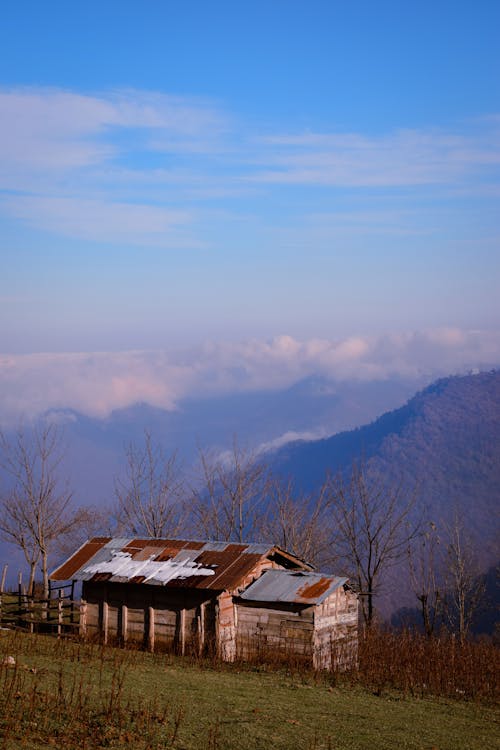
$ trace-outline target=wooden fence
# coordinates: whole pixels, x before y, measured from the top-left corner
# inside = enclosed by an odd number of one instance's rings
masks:
[[[75,601],[74,583],[62,586],[52,587],[47,598],[36,596],[28,596],[22,582],[22,575],[19,573],[17,591],[5,591],[5,581],[8,566],[4,565],[0,585],[0,627],[24,630],[30,632],[42,632],[60,635],[78,635],[80,624],[80,601]]]

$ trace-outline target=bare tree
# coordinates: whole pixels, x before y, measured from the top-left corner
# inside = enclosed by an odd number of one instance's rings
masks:
[[[92,537],[100,535],[109,536],[113,536],[112,521],[113,514],[111,509],[104,506],[81,506],[74,511],[74,522],[70,529],[63,535],[58,537],[54,543],[54,551],[59,557],[64,559],[68,557],[86,541]]]
[[[126,472],[125,479],[117,478],[115,482],[115,493],[117,500],[117,515],[118,523],[124,530],[133,534],[143,534],[149,537],[158,538],[177,535],[182,528],[184,519],[182,500],[183,479],[176,454],[165,455],[161,446],[154,444],[151,434],[145,430],[143,445],[139,447],[131,443],[126,451]]]
[[[382,481],[370,478],[362,465],[353,464],[350,479],[346,482],[341,475],[330,481],[330,505],[334,530],[333,541],[345,573],[353,580],[360,594],[363,619],[368,626],[372,624],[374,617],[374,598],[379,592],[384,573],[404,557],[407,551],[409,541],[418,532],[410,523],[410,516],[414,503],[414,497],[408,498],[399,486],[385,486]]]
[[[190,515],[197,532],[205,538],[243,542],[252,538],[257,531],[259,516],[265,506],[265,497],[267,490],[267,469],[255,454],[242,450],[234,439],[232,449],[228,454],[217,456],[200,450],[200,475],[195,479],[190,505]]]
[[[429,638],[433,635],[435,628],[441,617],[443,602],[443,582],[442,578],[441,541],[435,523],[431,522],[414,540],[410,540],[408,547],[408,560],[411,586],[419,603],[424,631]]]
[[[325,483],[314,495],[304,495],[295,491],[291,480],[285,481],[275,479],[270,482],[267,497],[267,509],[259,526],[260,536],[270,542],[274,543],[304,559],[317,567],[327,567],[332,565],[334,552],[331,542],[332,534],[330,526],[331,520],[328,507],[328,487]]]
[[[48,577],[48,554],[55,540],[69,531],[75,523],[75,518],[68,512],[72,494],[66,484],[62,484],[59,475],[60,464],[63,458],[60,433],[54,423],[35,427],[28,434],[21,428],[10,441],[4,434],[0,436],[1,452],[0,465],[9,478],[9,488],[0,498],[0,532],[4,539],[15,544],[21,548],[30,567],[29,591],[32,595],[37,564],[41,563],[44,598],[48,597],[49,590]]]
[[[14,490],[2,493],[0,504],[0,535],[3,541],[13,544],[21,549],[29,567],[28,596],[33,595],[36,571],[40,558],[40,549],[30,527],[25,519],[29,512],[29,504]]]
[[[471,537],[467,534],[460,513],[456,511],[451,525],[447,527],[445,584],[446,588],[445,613],[450,628],[458,633],[461,644],[465,641],[470,631],[471,626],[479,608],[485,589],[484,577],[480,575],[480,570],[476,560],[475,550]]]

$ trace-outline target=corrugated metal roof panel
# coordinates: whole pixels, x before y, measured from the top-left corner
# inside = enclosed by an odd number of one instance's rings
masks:
[[[50,577],[53,580],[69,580],[75,578],[78,572],[82,566],[91,559],[111,541],[111,537],[97,537],[85,543],[64,563],[55,570]]]
[[[246,552],[250,554],[255,554],[264,555],[268,553],[269,549],[269,545],[258,543],[251,543],[247,545]]]
[[[312,605],[321,603],[337,589],[345,583],[347,579],[334,576],[328,576],[307,571],[273,570],[268,570],[260,578],[255,581],[240,595],[242,599],[250,601],[267,602],[299,603]]]
[[[107,537],[91,540],[84,545],[65,563],[51,575],[51,580],[95,580],[180,587],[219,590],[235,590],[263,557],[271,555],[275,548],[266,545],[223,542],[207,542],[190,540],[127,538],[111,539]],[[297,568],[303,567],[299,558],[289,557],[297,562]]]
[[[129,537],[124,538],[120,538],[114,537],[115,538],[110,538],[108,543],[106,545],[107,548],[123,547],[125,546],[133,540]]]
[[[175,556],[176,562],[185,562],[189,561],[194,563],[199,555],[199,549],[194,549],[186,548],[179,551]]]
[[[166,585],[171,580],[177,578],[181,579],[188,578],[194,575],[199,576],[214,576],[213,570],[206,568],[191,561],[178,561],[174,558],[158,562],[151,557],[147,560],[137,559],[127,551],[117,549],[112,551],[108,560],[97,563],[85,565],[82,570],[84,575],[92,574],[92,580],[105,580],[123,583],[139,576],[144,576],[144,583]],[[106,580],[103,576],[107,576]]]
[[[232,563],[226,566],[221,565],[221,571],[216,571],[216,576],[213,581],[207,582],[206,588],[223,590],[236,588],[241,582],[252,570],[262,558],[263,556],[259,554],[245,554],[235,558]]]
[[[211,540],[206,542],[203,546],[203,550],[219,551],[223,551],[228,547],[229,542],[225,541],[226,542],[215,541]]]

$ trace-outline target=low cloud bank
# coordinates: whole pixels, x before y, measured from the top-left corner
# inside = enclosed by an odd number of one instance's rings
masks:
[[[448,328],[401,334],[391,334],[375,337],[353,337],[342,340],[310,339],[302,342],[289,336],[281,336],[268,341],[251,340],[239,343],[210,343],[196,349],[177,351],[141,351],[15,355],[0,355],[0,418],[3,424],[36,416],[50,409],[73,409],[88,415],[104,418],[114,411],[142,401],[169,410],[175,409],[183,398],[208,396],[228,393],[285,388],[308,376],[319,375],[332,380],[353,380],[372,381],[398,377],[403,379],[430,378],[477,369],[488,369],[500,365],[500,331],[475,331]]]

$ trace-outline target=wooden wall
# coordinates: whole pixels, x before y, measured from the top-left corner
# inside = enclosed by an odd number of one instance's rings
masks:
[[[256,603],[237,599],[237,592],[222,592],[194,589],[174,589],[156,586],[98,582],[84,582],[82,596],[85,603],[81,629],[89,636],[99,637],[108,642],[134,642],[143,647],[174,650],[180,653],[204,653],[216,651],[223,660],[232,661],[236,658],[249,659],[253,657],[294,658],[311,663],[316,669],[347,668],[357,662],[358,598],[350,589],[339,588],[321,604],[314,606],[300,604]],[[242,588],[258,577],[265,568],[279,566],[269,561],[265,561],[241,584]]]
[[[322,603],[315,606],[269,603],[254,603],[241,600],[237,602],[235,610],[237,654],[241,659],[262,658],[283,658],[288,660],[294,658],[308,662],[317,669],[346,668],[356,663],[357,655],[358,598],[353,592],[340,588]]]
[[[222,592],[217,598],[216,604],[215,615],[216,642],[217,652],[224,661],[234,661],[238,654],[237,639],[237,610],[234,604],[234,596],[251,584],[253,581],[260,577],[265,570],[272,569],[283,569],[280,565],[274,561],[264,558],[259,561],[252,570],[240,582],[238,590],[229,592],[229,591]]]
[[[314,666],[318,669],[329,669],[333,667],[337,669],[345,669],[357,664],[358,623],[358,596],[349,589],[342,588],[338,589],[323,602],[315,607],[314,652]]]
[[[289,659],[292,655],[306,661],[312,661],[314,641],[314,608],[301,605],[255,604],[255,603],[239,601],[236,605],[237,637],[237,651],[239,658],[245,659],[258,658]]]
[[[216,636],[215,613],[217,592],[203,591],[195,589],[167,589],[163,587],[100,582],[84,582],[82,598],[85,602],[85,620],[82,629],[88,637],[100,637],[106,642],[132,642],[154,649],[172,649],[180,653],[193,652],[200,653],[214,646]]]

